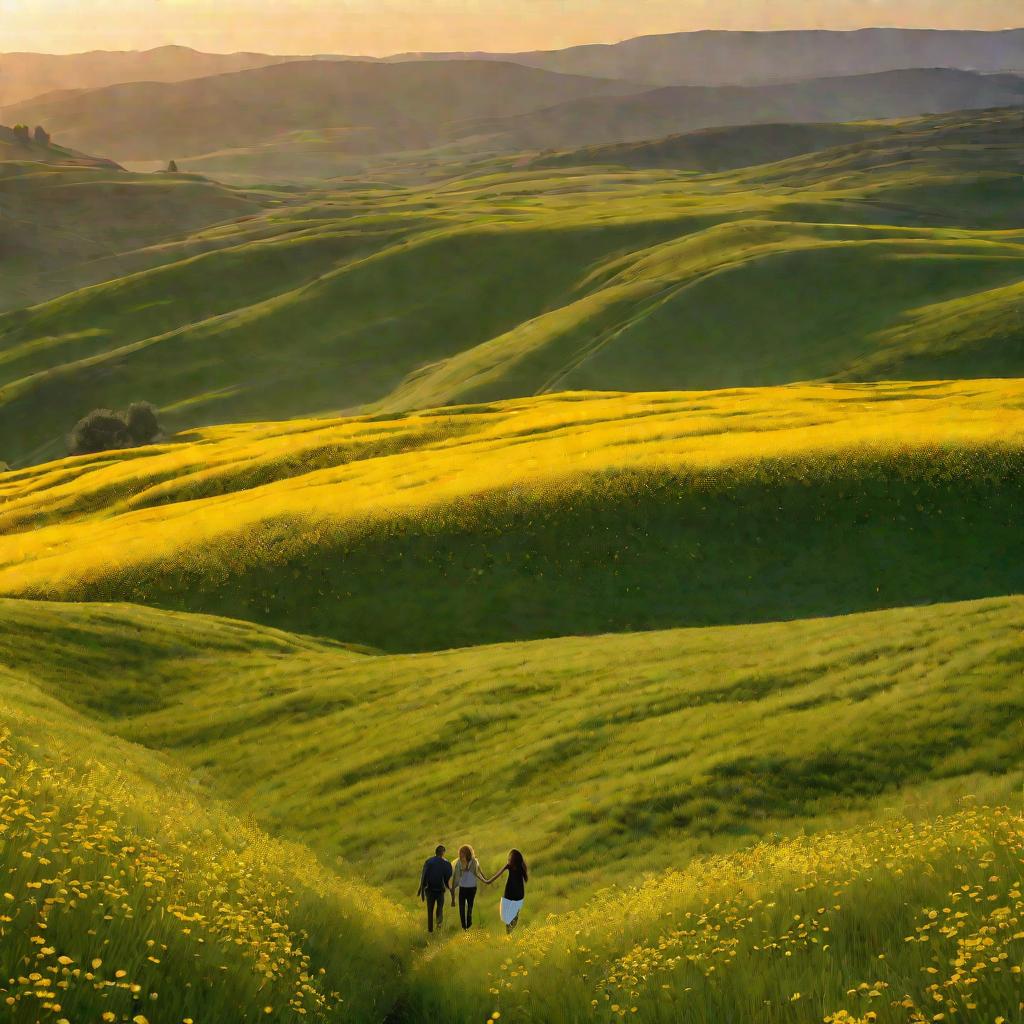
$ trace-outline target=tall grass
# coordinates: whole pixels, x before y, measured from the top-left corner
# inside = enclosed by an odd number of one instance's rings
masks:
[[[255,828],[200,801],[184,774],[166,768],[158,786],[63,743],[64,735],[49,733],[44,748],[10,730],[26,723],[6,708],[7,723],[0,736],[0,995],[12,1023],[110,1021],[328,1021],[380,1019],[391,1003],[413,944],[405,916],[378,894],[323,870],[305,850],[275,842]]]
[[[505,942],[462,936],[421,961],[411,983],[416,1019],[576,1022],[631,1020],[676,1024],[713,1021],[830,1022],[1018,1021],[1024,1004],[1024,899],[1021,892],[1024,817],[1005,808],[970,807],[937,819],[915,823],[895,818],[870,827],[757,846],[734,855],[698,860],[665,875],[644,877],[646,864],[639,858],[620,887],[609,889],[580,911],[556,917]]]

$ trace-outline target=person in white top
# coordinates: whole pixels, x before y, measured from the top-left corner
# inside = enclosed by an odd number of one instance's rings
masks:
[[[464,930],[471,928],[473,909],[479,882],[486,880],[472,846],[464,845],[459,848],[459,855],[453,866],[452,906],[455,904],[455,893],[457,889],[461,925]]]

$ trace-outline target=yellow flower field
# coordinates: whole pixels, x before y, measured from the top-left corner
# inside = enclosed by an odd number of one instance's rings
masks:
[[[350,557],[375,530],[403,537],[433,532],[458,533],[491,550],[585,505],[665,500],[657,493],[691,494],[700,514],[702,492],[738,492],[755,483],[769,513],[777,485],[821,495],[830,488],[858,487],[874,462],[907,481],[908,494],[939,486],[962,492],[958,477],[968,475],[976,487],[1011,473],[1024,437],[1024,385],[1017,381],[977,381],[961,383],[796,386],[728,392],[624,395],[574,394],[382,418],[252,424],[197,431],[161,447],[70,459],[0,476],[0,594],[66,598],[129,599],[260,619],[286,586],[296,608],[320,604],[312,580],[319,566],[369,578]],[[269,620],[358,642],[380,643],[346,625],[293,622],[279,610]],[[321,596],[341,604],[354,587],[349,579],[321,586]],[[237,596],[252,572],[262,580],[259,593]],[[912,515],[927,512],[927,503],[907,497]],[[311,588],[300,601],[294,586]]]

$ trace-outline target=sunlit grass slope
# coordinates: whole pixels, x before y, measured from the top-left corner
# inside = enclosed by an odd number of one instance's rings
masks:
[[[973,794],[1020,800],[1019,600],[1011,599],[817,622],[529,644],[410,658],[380,657],[245,624],[131,607],[0,601],[0,825],[2,997],[14,1022],[229,1020],[399,1022],[438,1020],[651,1021],[930,1022],[936,1013],[987,1021],[1012,1018],[1020,997],[1022,824],[1007,810],[978,810],[921,822],[921,811]],[[514,838],[530,855],[533,873],[523,925],[511,944],[498,938],[494,891],[483,892],[476,936],[421,947],[410,887],[423,851],[439,834],[475,840],[488,867]],[[881,823],[747,847],[762,830],[813,828],[893,805]],[[267,839],[252,821],[308,838],[329,864],[320,868],[301,847]],[[203,776],[248,809],[245,825],[206,795]],[[415,915],[405,913],[355,879],[386,881]],[[690,861],[694,838],[745,849]],[[125,740],[128,735],[165,750],[195,771]],[[334,855],[348,845],[357,859],[332,873]]]
[[[969,809],[914,825],[895,817],[871,827],[757,847],[743,854],[697,861],[663,876],[645,875],[648,865],[638,857],[617,884],[578,913],[555,918],[504,945],[483,938],[448,945],[422,962],[412,985],[415,1019],[490,1020],[574,1022],[633,1020],[663,1024],[755,1021],[767,1024],[916,1024],[957,1021],[1019,1021],[1024,992],[1024,902],[1020,881],[1024,826],[1018,807]]]
[[[224,614],[397,652],[569,634],[772,620],[1016,593],[1024,589],[1019,523],[1023,496],[1024,384],[1013,380],[962,383],[806,386],[717,392],[610,396],[570,394],[390,418],[300,421],[209,429],[162,446],[74,459],[0,476],[0,592],[13,596],[121,600]]]
[[[511,845],[523,846],[537,862],[536,893],[555,907],[578,902],[589,890],[648,869],[678,864],[695,851],[733,847],[774,832],[789,832],[894,805],[931,808],[968,789],[1010,790],[1021,766],[1020,634],[1024,621],[1022,598],[1001,599],[800,622],[542,641],[409,656],[375,655],[233,621],[132,607],[9,601],[0,602],[0,658],[19,674],[111,733],[168,753],[273,833],[308,842],[331,865],[339,855],[361,876],[411,903],[410,876],[423,850],[438,842],[474,841],[488,867]]]
[[[380,1021],[392,1004],[413,940],[404,915],[392,904],[353,879],[326,872],[304,849],[279,843],[212,802],[179,767],[109,735],[37,688],[33,678],[4,661],[0,674],[0,999],[11,1024],[99,1021]]]
[[[118,278],[0,318],[0,458],[19,465],[58,455],[72,422],[94,407],[121,407],[140,398],[156,402],[171,428],[364,409],[402,410],[576,389],[718,388],[820,380],[968,378],[1024,375],[1024,361],[1010,291],[1024,280],[1024,114],[1011,110],[889,124],[879,137],[768,165],[716,175],[587,166],[582,168],[479,167],[438,185],[388,186],[361,180],[260,198],[273,208],[213,232],[132,252]]]

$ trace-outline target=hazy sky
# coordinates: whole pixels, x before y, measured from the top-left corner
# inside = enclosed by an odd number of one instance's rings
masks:
[[[213,51],[254,50],[282,53],[320,52],[382,54],[411,50],[555,48],[582,42],[614,41],[642,34],[699,29],[855,28],[876,25],[957,28],[1003,28],[1024,25],[1024,0],[0,0],[0,52],[18,50],[70,52],[92,49],[133,49],[175,43]]]

